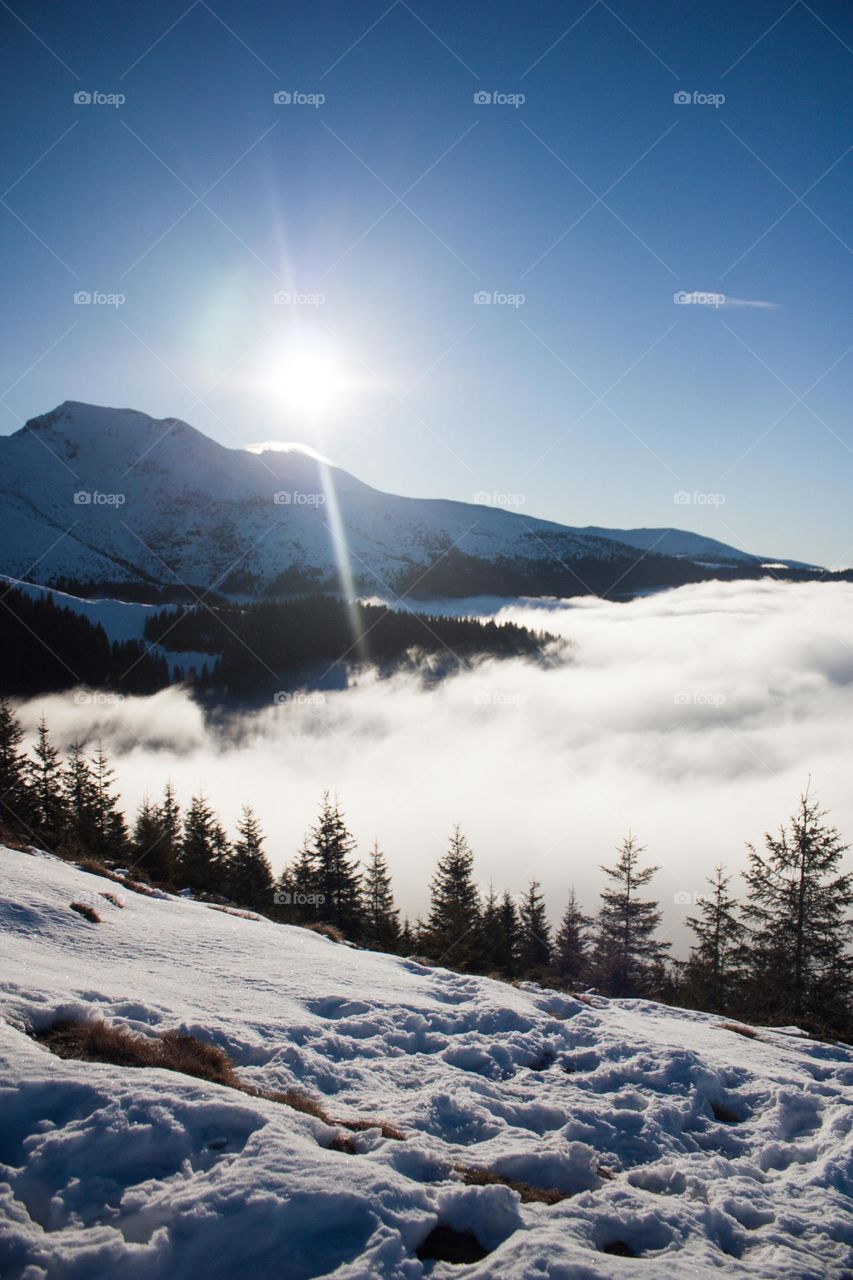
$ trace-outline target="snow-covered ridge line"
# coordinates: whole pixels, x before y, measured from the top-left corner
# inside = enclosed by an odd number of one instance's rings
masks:
[[[602,591],[618,582],[622,591],[707,578],[699,562],[711,561],[734,573],[752,573],[779,557],[752,555],[709,538],[673,529],[614,530],[565,526],[487,503],[408,498],[380,492],[310,453],[295,450],[255,452],[226,448],[177,419],[156,420],[136,411],[66,402],[0,442],[0,571],[14,577],[35,575],[39,583],[85,582],[216,586],[217,590],[259,594],[272,587],[283,590],[346,582],[348,569],[360,591],[401,592],[435,567],[428,589],[434,594],[575,594],[580,590]],[[331,510],[340,521],[341,539],[332,532]],[[346,543],[348,566],[341,564],[341,542]]]
[[[122,892],[123,910],[101,896],[117,887],[48,855],[0,849],[0,971],[3,975],[0,1049],[0,1274],[13,1280],[72,1280],[286,1275],[289,1280],[417,1277],[430,1271],[416,1251],[437,1223],[475,1236],[488,1255],[464,1273],[476,1277],[627,1277],[643,1267],[654,1277],[842,1277],[851,1264],[853,1171],[853,1052],[763,1030],[755,1040],[733,1034],[715,1018],[641,1001],[600,1001],[597,1008],[530,985],[521,988],[337,945],[308,931],[213,911],[201,903]],[[318,1096],[336,1114],[397,1124],[407,1140],[385,1141],[376,1129],[356,1136],[357,1155],[330,1150],[327,1126],[283,1107],[172,1073],[57,1059],[27,1035],[59,1015],[104,1018],[145,1034],[180,1028],[228,1049],[243,1080],[265,1089],[298,1088]],[[508,1186],[465,1186],[452,1170],[456,1163],[570,1193],[559,1205],[523,1204]],[[91,924],[69,908],[72,901],[97,902],[101,923]]]

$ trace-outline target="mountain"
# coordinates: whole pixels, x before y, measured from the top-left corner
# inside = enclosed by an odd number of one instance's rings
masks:
[[[794,1031],[739,1028],[715,1016],[641,1000],[579,999],[526,982],[514,985],[337,944],[308,930],[224,911],[157,891],[149,897],[42,853],[0,849],[0,1196],[0,1273],[9,1280],[233,1280],[234,1276],[392,1280],[459,1275],[480,1280],[617,1280],[637,1275],[659,1280],[840,1280],[851,1273],[853,1049],[812,1040]],[[234,1075],[223,1084],[154,1065],[130,1066],[121,1032],[140,1034],[151,1051],[165,1035],[197,1038],[210,1059],[227,1052]],[[61,1047],[60,1018],[95,1022],[94,1061],[50,1052]],[[470,1267],[432,1266],[454,1247]]]
[[[752,576],[762,573],[762,560],[697,535],[674,530],[577,529],[485,505],[402,497],[381,492],[307,452],[228,449],[177,418],[157,420],[137,411],[66,402],[0,442],[0,573],[47,585],[182,587],[257,595],[322,587],[386,596],[561,595],[633,591],[700,580],[715,575]]]

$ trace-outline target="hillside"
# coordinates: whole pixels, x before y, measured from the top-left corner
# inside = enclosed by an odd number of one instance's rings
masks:
[[[761,576],[763,559],[710,540],[673,530],[577,529],[484,503],[407,498],[377,491],[348,473],[299,450],[254,452],[224,447],[178,419],[156,420],[136,411],[66,402],[0,442],[0,574],[85,591],[109,585],[157,589],[181,587],[256,595],[322,588],[383,595],[386,599],[405,593],[422,598],[495,594],[506,596],[624,593],[703,580],[710,575]]]
[[[224,913],[181,898],[143,896],[43,854],[0,849],[0,905],[3,1005],[0,1093],[0,1274],[11,1280],[161,1277],[170,1280],[280,1275],[292,1279],[451,1276],[572,1279],[645,1275],[676,1280],[706,1276],[842,1280],[853,1263],[853,1050],[767,1029],[748,1039],[714,1018],[641,1001],[581,1001],[527,984],[520,988],[341,946],[305,930]],[[173,1029],[227,1050],[245,1092],[157,1067],[140,1068],[58,1058],[35,1039],[59,1017],[106,1020],[149,1038]],[[314,1098],[331,1123],[259,1094],[296,1089]],[[427,1257],[446,1251],[448,1241],[482,1256],[464,1270]],[[96,909],[100,924],[72,912],[71,902]]]

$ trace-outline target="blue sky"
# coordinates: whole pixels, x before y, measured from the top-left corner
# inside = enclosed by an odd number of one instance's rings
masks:
[[[8,62],[0,90],[3,112],[1,431],[70,398],[184,417],[229,446],[270,439],[307,441],[377,487],[422,496],[521,495],[526,512],[574,524],[687,526],[750,549],[838,565],[853,564],[851,386],[853,379],[853,231],[851,221],[853,14],[844,3],[614,1],[467,4],[438,0],[236,4],[155,2],[142,6],[90,3],[3,5],[0,22]],[[726,305],[673,301],[696,293],[724,295]],[[78,94],[124,95],[123,103],[73,101]],[[74,304],[79,291],[125,300]],[[328,404],[318,394],[317,380],[334,385]],[[303,380],[309,394],[294,401],[291,384]]]

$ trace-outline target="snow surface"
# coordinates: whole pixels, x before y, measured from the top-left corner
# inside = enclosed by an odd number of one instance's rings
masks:
[[[118,887],[45,854],[0,850],[0,991],[0,1274],[7,1280],[313,1278],[453,1276],[567,1280],[646,1275],[657,1280],[707,1276],[842,1280],[853,1264],[853,1051],[769,1030],[752,1040],[727,1030],[719,1019],[647,1002],[594,1000],[594,1006],[530,985],[520,988],[334,944],[308,931],[232,916],[191,901],[120,891],[122,911],[100,896]],[[271,1090],[295,1086],[317,1095],[334,1119],[381,1120],[402,1128],[406,1141],[383,1139],[378,1128],[356,1135],[357,1155],[328,1150],[334,1132],[322,1122],[287,1108],[173,1073],[60,1060],[27,1036],[59,1014],[105,1018],[144,1033],[178,1027],[227,1048],[245,1080]],[[414,1251],[438,1222],[475,1233],[490,1255],[466,1268],[420,1262]],[[465,1186],[451,1170],[454,1164],[493,1168],[512,1178],[572,1193],[558,1205],[523,1204],[508,1186]],[[68,909],[72,900],[96,902],[103,923],[90,924]],[[737,1112],[739,1124],[715,1121],[712,1102]],[[617,1257],[603,1251],[618,1240],[642,1257]]]

